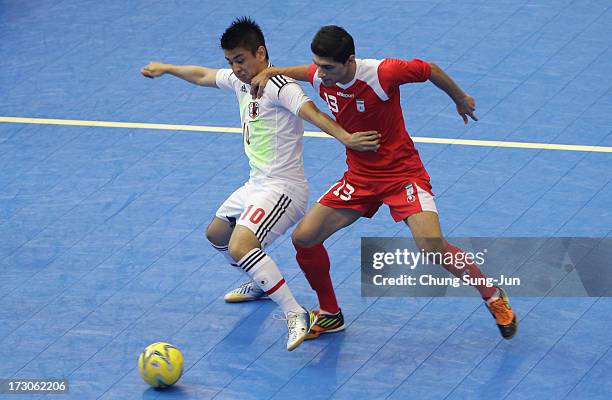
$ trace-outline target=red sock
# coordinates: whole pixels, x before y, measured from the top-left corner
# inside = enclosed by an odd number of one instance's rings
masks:
[[[340,310],[336,298],[330,274],[330,262],[328,254],[322,243],[309,248],[305,248],[294,245],[297,252],[296,259],[311,287],[316,292],[321,309],[333,314]]]
[[[469,273],[470,278],[481,278],[484,280],[486,277],[477,266],[468,259],[463,256],[456,256],[461,253],[462,255],[463,251],[455,246],[445,241],[445,246],[443,252],[444,254],[448,253],[452,253],[452,260],[463,260],[459,267],[455,266],[455,263],[444,263],[443,267],[455,276],[461,278],[464,274]],[[480,285],[473,285],[479,292],[482,298],[486,300],[495,294],[497,289],[494,286],[488,287],[484,284]]]

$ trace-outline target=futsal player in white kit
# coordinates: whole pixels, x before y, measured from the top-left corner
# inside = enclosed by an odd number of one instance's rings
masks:
[[[303,167],[303,117],[353,150],[374,152],[379,146],[379,135],[375,132],[358,132],[350,134],[325,114],[320,112],[295,81],[283,76],[274,77],[268,82],[265,93],[260,99],[253,99],[250,93],[250,80],[270,65],[264,37],[260,27],[248,17],[236,19],[221,36],[221,45],[230,69],[216,69],[198,66],[181,66],[151,62],[140,71],[145,77],[154,78],[167,73],[201,86],[216,87],[234,92],[238,98],[243,132],[243,143],[250,167],[250,179],[239,188],[220,206],[206,231],[206,236],[216,250],[223,254],[231,265],[238,267],[250,277],[249,281],[226,295],[224,300],[232,302],[267,296],[278,304],[286,316],[288,331],[287,350],[291,351],[301,344],[310,328],[310,313],[295,300],[275,261],[263,250],[303,217],[308,201],[308,186]]]

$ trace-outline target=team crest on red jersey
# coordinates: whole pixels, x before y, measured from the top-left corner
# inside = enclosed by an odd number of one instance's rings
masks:
[[[356,99],[355,102],[356,102],[357,110],[360,112],[365,112],[365,101],[362,99]]]
[[[259,111],[260,111],[258,102],[250,102],[248,106],[249,114],[250,118],[253,119],[257,118],[259,115]]]

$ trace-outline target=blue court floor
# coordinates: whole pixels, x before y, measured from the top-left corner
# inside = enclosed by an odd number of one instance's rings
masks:
[[[512,305],[522,321],[517,337],[503,342],[488,311],[477,298],[368,298],[360,296],[359,249],[361,236],[408,236],[407,227],[392,222],[387,209],[336,234],[327,243],[332,263],[332,275],[348,326],[345,332],[306,342],[292,353],[285,351],[286,324],[273,319],[273,303],[225,304],[221,296],[242,280],[207,243],[203,231],[221,202],[249,177],[240,134],[0,122],[0,378],[68,378],[69,395],[0,395],[2,399],[508,399],[612,399],[612,299],[595,297],[563,298],[512,297]],[[604,1],[314,1],[223,2],[219,1],[119,1],[34,0],[0,2],[0,117],[41,118],[236,127],[240,125],[236,99],[230,93],[193,86],[168,76],[151,82],[138,72],[149,61],[225,67],[217,38],[236,16],[251,15],[262,25],[273,62],[278,65],[309,63],[309,41],[321,25],[340,24],[354,35],[358,58],[416,57],[437,63],[476,99],[479,122],[464,125],[447,96],[429,83],[403,87],[403,103],[408,130],[413,136],[600,146],[612,146],[612,2]],[[417,145],[431,177],[446,236],[574,236],[609,237],[612,233],[612,154],[594,151],[569,151],[421,143]],[[136,362],[141,349],[156,340],[175,343],[185,355],[185,374],[174,389],[162,393],[151,389],[139,378]],[[328,138],[306,137],[305,160],[312,202],[341,175],[345,168],[343,146]],[[295,261],[288,234],[275,242],[270,251],[300,302],[315,307],[316,299]]]

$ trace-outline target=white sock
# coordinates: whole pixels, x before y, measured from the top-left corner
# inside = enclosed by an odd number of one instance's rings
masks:
[[[275,262],[265,253],[257,248],[252,250],[248,253],[238,262],[238,266],[246,272],[261,289],[265,291],[268,296],[280,306],[285,315],[289,312],[304,313],[304,309],[298,304],[291,292]]]

